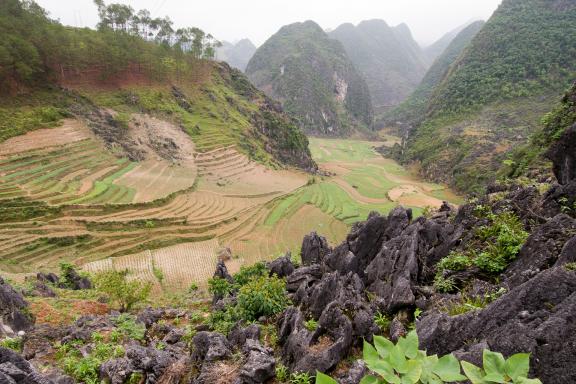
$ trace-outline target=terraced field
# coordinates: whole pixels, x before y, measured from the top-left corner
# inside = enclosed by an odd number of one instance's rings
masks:
[[[270,259],[289,250],[297,258],[302,237],[311,231],[323,233],[333,245],[340,242],[354,222],[364,219],[373,210],[387,212],[399,203],[413,207],[417,215],[425,206],[438,206],[443,198],[458,203],[458,198],[441,186],[422,182],[413,178],[401,167],[377,154],[372,147],[384,144],[350,140],[311,139],[311,149],[321,168],[332,176],[311,176],[295,170],[273,170],[250,160],[229,142],[213,136],[181,136],[174,127],[143,116],[135,116],[136,126],[164,132],[184,149],[176,162],[157,155],[152,143],[138,142],[149,156],[141,162],[134,162],[111,151],[80,121],[67,119],[62,127],[35,131],[0,144],[0,262],[0,270],[14,277],[31,272],[56,269],[61,260],[71,261],[91,272],[108,268],[129,269],[132,277],[153,281],[157,289],[177,290],[186,288],[193,282],[203,285],[212,273],[219,249],[228,247],[234,256],[228,263],[233,271],[242,264]],[[133,131],[132,137],[144,136],[141,131]],[[159,282],[158,270],[164,278]]]

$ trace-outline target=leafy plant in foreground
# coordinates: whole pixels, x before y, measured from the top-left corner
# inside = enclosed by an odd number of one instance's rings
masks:
[[[440,358],[436,355],[428,356],[426,352],[418,349],[418,337],[415,331],[411,331],[405,338],[400,338],[396,345],[381,336],[374,336],[374,345],[364,341],[363,358],[367,366],[375,375],[367,375],[362,379],[361,384],[436,384],[458,382],[469,380],[474,384],[493,384],[498,383],[529,384],[541,384],[540,379],[529,379],[529,354],[520,353],[512,356],[506,360],[502,354],[485,350],[483,354],[483,369],[466,362],[461,362],[465,375],[461,374],[460,362],[451,353]],[[332,384],[336,382],[322,375],[318,375],[317,383],[326,384]]]
[[[363,379],[361,384],[372,384],[385,383],[402,384],[406,383],[413,384],[419,383],[426,384],[461,381],[467,379],[460,372],[460,365],[457,359],[451,354],[438,358],[437,355],[428,356],[425,351],[418,350],[418,338],[416,332],[412,331],[404,338],[400,338],[396,345],[386,338],[379,336],[374,336],[374,345],[364,341],[363,358],[368,368],[378,376],[367,375]]]
[[[513,355],[507,359],[500,353],[484,350],[483,355],[483,368],[479,368],[472,364],[465,361],[460,362],[464,371],[468,379],[474,384],[506,383],[523,384],[541,384],[540,379],[532,379],[528,378],[529,370],[529,361],[530,355],[525,353],[520,353]]]

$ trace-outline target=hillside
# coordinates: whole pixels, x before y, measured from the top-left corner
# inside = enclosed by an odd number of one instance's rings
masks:
[[[331,38],[313,21],[284,26],[258,49],[247,66],[246,73],[251,81],[270,96],[280,100],[286,111],[298,118],[301,126],[307,133],[337,136],[349,134],[356,128],[368,128],[372,127],[373,113],[369,91],[366,83],[354,67],[341,44]]]
[[[413,39],[409,28],[404,24],[393,27],[388,26],[384,20],[370,20],[361,22],[356,26],[349,24],[344,24],[328,34],[329,36],[341,42],[351,60],[367,82],[375,112],[381,113],[398,104],[411,94],[417,86],[426,72],[427,62],[421,49]]]
[[[557,100],[557,94],[566,89],[575,76],[576,68],[575,61],[576,41],[570,37],[576,34],[576,3],[572,1],[505,0],[454,64],[441,83],[434,89],[433,96],[426,106],[422,121],[409,139],[402,155],[403,161],[418,162],[421,166],[421,173],[427,177],[448,182],[463,191],[477,190],[495,178],[495,174],[511,149],[526,142],[527,138],[538,129],[540,119]]]
[[[574,322],[576,286],[576,192],[576,132],[572,92],[551,115],[549,130],[555,133],[546,147],[556,175],[555,182],[499,185],[458,208],[445,204],[425,216],[414,218],[412,210],[397,206],[387,215],[371,212],[366,220],[356,223],[344,241],[333,247],[323,235],[313,232],[302,237],[298,261],[288,253],[268,263],[260,262],[231,272],[234,260],[216,262],[207,292],[188,276],[188,290],[161,296],[143,277],[155,279],[162,285],[164,264],[139,265],[139,279],[131,280],[122,272],[96,269],[87,274],[64,262],[58,274],[41,271],[24,281],[0,278],[0,368],[0,379],[7,383],[55,384],[60,383],[137,382],[247,384],[282,383],[323,384],[381,382],[439,383],[500,381],[536,384],[569,383],[576,381],[576,326]]]
[[[242,39],[236,43],[222,42],[222,46],[216,49],[216,56],[217,60],[224,61],[234,68],[244,71],[249,61],[255,52],[257,47],[248,39]]]
[[[389,111],[384,115],[383,120],[387,126],[393,126],[398,122],[400,126],[396,127],[401,134],[405,135],[409,127],[419,123],[418,119],[424,118],[426,114],[426,108],[432,97],[436,88],[444,79],[450,70],[452,65],[484,25],[484,21],[477,21],[464,28],[457,34],[434,62],[414,92],[403,102],[400,105]]]
[[[430,45],[423,48],[424,54],[429,63],[433,63],[439,56],[443,54],[446,49],[450,44],[455,37],[466,28],[471,24],[478,22],[474,21],[462,25],[450,31],[445,34],[439,39]]]

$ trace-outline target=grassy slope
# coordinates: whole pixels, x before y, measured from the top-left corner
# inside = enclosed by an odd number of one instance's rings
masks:
[[[497,171],[511,148],[526,142],[527,138],[538,129],[540,117],[556,102],[558,93],[568,85],[576,72],[576,41],[572,38],[576,33],[576,5],[572,3],[536,0],[525,1],[507,0],[500,7],[454,64],[447,75],[434,91],[434,96],[426,107],[427,115],[409,141],[403,157],[403,161],[417,161],[421,163],[423,174],[434,179],[448,181],[462,191],[472,191],[480,189],[482,185],[494,179]]]

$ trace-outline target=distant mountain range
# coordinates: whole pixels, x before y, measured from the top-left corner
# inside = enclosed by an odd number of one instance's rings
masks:
[[[423,51],[413,38],[407,24],[401,24],[395,27],[390,27],[384,20],[370,20],[362,22],[356,26],[349,24],[344,24],[328,34],[329,36],[341,42],[352,61],[366,80],[370,91],[375,112],[382,112],[402,102],[417,87],[427,70],[428,63]]]
[[[244,71],[250,59],[256,51],[256,46],[248,39],[243,39],[234,44],[226,41],[222,41],[222,46],[216,50],[216,57],[218,60],[227,62],[229,65],[242,71]]]
[[[354,65],[341,43],[329,37],[320,26],[312,21],[285,26],[259,47],[246,68],[246,74],[254,84],[269,95],[279,100],[287,111],[298,118],[301,125],[307,133],[339,136],[348,134],[357,129],[371,128],[373,120],[373,112],[369,89],[364,79]]]

